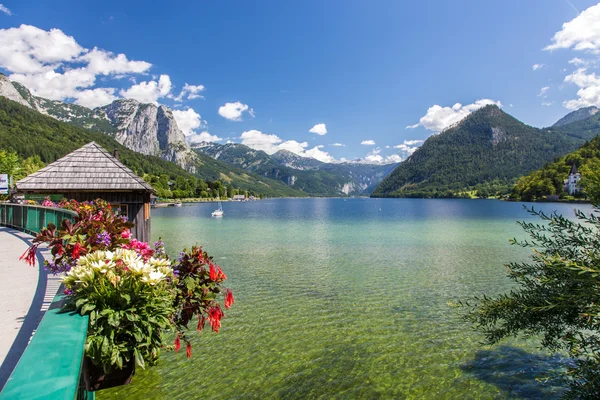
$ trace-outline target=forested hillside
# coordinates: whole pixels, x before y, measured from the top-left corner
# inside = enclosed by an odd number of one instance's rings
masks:
[[[590,177],[600,178],[600,137],[596,137],[577,150],[546,165],[541,169],[519,179],[511,195],[512,198],[524,201],[532,201],[544,198],[549,195],[557,195],[564,197],[568,195],[563,188],[563,182],[567,177],[573,165],[576,165],[582,176],[580,185],[583,189]],[[583,191],[580,195],[584,195]]]
[[[418,150],[387,177],[373,193],[373,197],[451,197],[460,193],[485,187],[488,191],[508,193],[518,178],[539,168],[546,163],[575,149],[595,135],[592,130],[576,129],[570,126],[553,129],[539,129],[524,124],[494,105],[489,105],[471,114],[455,126],[430,137]]]

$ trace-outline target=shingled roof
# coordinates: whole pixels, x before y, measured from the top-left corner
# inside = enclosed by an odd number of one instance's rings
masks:
[[[92,190],[96,191],[109,190],[134,190],[153,191],[152,187],[95,142],[91,142],[21,180],[16,183],[17,189],[21,191],[73,191],[78,190],[87,191]]]

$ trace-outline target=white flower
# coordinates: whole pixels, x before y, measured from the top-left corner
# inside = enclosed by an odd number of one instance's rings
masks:
[[[165,278],[165,274],[161,273],[163,272],[157,271],[156,270],[150,272],[141,279],[142,281],[147,283],[151,285],[153,285],[159,282]]]
[[[149,264],[156,268],[159,267],[170,267],[171,263],[170,260],[161,258],[157,258],[151,257],[149,260]]]

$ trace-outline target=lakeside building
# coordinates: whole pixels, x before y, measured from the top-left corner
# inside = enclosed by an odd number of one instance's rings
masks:
[[[234,195],[232,199],[234,201],[242,201],[246,200],[246,199],[245,195]]]
[[[16,183],[17,192],[23,194],[35,194],[47,196],[57,196],[76,200],[80,202],[91,201],[100,198],[110,203],[112,207],[136,225],[132,230],[132,236],[141,241],[150,242],[151,219],[150,210],[151,196],[154,190],[150,185],[119,161],[117,151],[112,155],[93,141],[78,149],[21,180]]]
[[[564,190],[570,194],[568,195],[572,195],[580,191],[582,189],[577,185],[581,178],[581,173],[578,172],[577,165],[573,164],[567,179],[565,179],[563,183]]]

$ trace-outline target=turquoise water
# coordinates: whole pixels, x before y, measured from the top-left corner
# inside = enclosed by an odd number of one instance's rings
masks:
[[[155,239],[162,235],[170,254],[176,255],[183,246],[201,243],[228,275],[228,286],[234,290],[236,303],[226,314],[220,333],[204,332],[195,338],[193,359],[171,353],[163,355],[159,367],[137,372],[132,385],[98,393],[98,399],[127,399],[344,398],[351,399],[398,398],[556,398],[561,390],[554,381],[543,383],[535,381],[556,370],[561,358],[537,352],[535,340],[508,340],[494,347],[479,345],[482,337],[460,318],[462,311],[455,303],[474,294],[495,294],[510,289],[503,263],[526,259],[530,251],[507,244],[510,237],[525,238],[515,221],[531,218],[520,204],[490,200],[394,199],[286,199],[224,204],[225,218],[210,218],[214,203],[152,210],[152,231]],[[573,215],[573,204],[539,204],[535,207]]]

